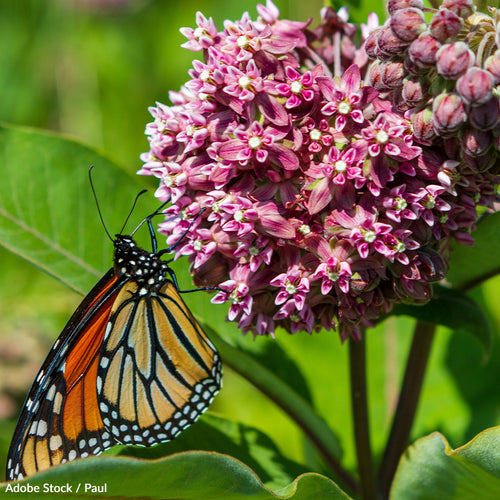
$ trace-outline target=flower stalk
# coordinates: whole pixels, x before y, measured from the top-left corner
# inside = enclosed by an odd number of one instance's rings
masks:
[[[360,498],[363,500],[376,500],[377,496],[376,478],[370,442],[369,419],[367,395],[366,364],[366,332],[362,332],[360,340],[349,339],[349,359],[351,390],[351,401],[353,417],[355,443],[359,477],[360,477]]]
[[[383,499],[388,498],[390,488],[397,466],[402,455],[408,445],[411,431],[417,409],[427,365],[435,333],[436,325],[430,323],[419,321],[416,325],[408,358],[402,386],[393,421],[379,471],[379,488]]]

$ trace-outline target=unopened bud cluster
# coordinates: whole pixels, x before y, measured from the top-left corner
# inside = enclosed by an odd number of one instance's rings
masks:
[[[395,0],[388,3],[390,17],[384,26],[372,32],[366,43],[366,49],[369,56],[375,60],[369,68],[368,82],[380,91],[390,93],[396,107],[411,119],[414,136],[419,143],[437,145],[441,139],[449,158],[465,161],[472,170],[498,172],[500,105],[499,91],[500,77],[500,10],[491,8],[486,12],[479,12],[472,0],[444,0],[438,9],[426,9],[421,0]]]

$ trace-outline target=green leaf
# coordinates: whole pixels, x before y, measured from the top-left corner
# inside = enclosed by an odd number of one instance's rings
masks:
[[[467,444],[453,451],[445,438],[437,432],[419,440],[409,448],[401,460],[395,477],[390,496],[390,500],[495,500],[499,499],[500,485],[500,427],[496,427],[484,431]]]
[[[240,335],[234,339],[234,343],[238,348],[242,349],[250,356],[254,358],[257,362],[266,367],[282,380],[288,381],[292,389],[299,395],[305,399],[312,405],[313,402],[309,386],[302,372],[295,362],[275,340],[255,342],[252,337]]]
[[[0,185],[0,244],[48,273],[80,293],[89,289],[111,264],[112,246],[100,222],[88,179],[89,166],[94,165],[93,177],[104,218],[112,235],[120,230],[129,212],[136,195],[144,186],[139,178],[135,178],[97,151],[72,140],[50,133],[4,125],[0,125],[0,163],[2,167],[2,181]],[[158,204],[151,196],[143,196],[133,218],[142,218],[153,211]]]
[[[455,245],[450,261],[450,269],[447,275],[447,279],[455,288],[459,288],[467,290],[478,285],[482,282],[500,273],[500,213],[497,212],[484,218],[478,225],[477,229],[473,234],[476,246],[472,247],[461,245]]]
[[[286,412],[302,430],[322,454],[332,470],[345,482],[352,482],[343,469],[339,467],[338,459],[342,453],[339,441],[321,416],[317,414],[308,402],[301,396],[287,383],[287,379],[282,380],[268,368],[249,355],[226,342],[212,329],[204,324],[204,329],[213,341],[226,365],[241,375]]]
[[[200,451],[173,455],[159,460],[148,460],[125,457],[105,457],[84,459],[58,466],[33,476],[19,484],[43,487],[68,484],[73,491],[64,495],[36,493],[16,493],[15,498],[19,500],[30,500],[36,498],[95,499],[97,498],[155,499],[252,500],[274,500],[281,498],[296,500],[315,500],[319,499],[346,500],[350,498],[338,488],[333,481],[321,475],[309,473],[300,476],[276,493],[265,487],[254,472],[243,463],[227,455]],[[85,484],[97,486],[106,486],[106,493],[85,491]],[[0,494],[8,494],[7,486],[4,482],[0,488]],[[10,483],[12,487],[17,483]]]
[[[265,433],[253,427],[217,416],[206,414],[196,423],[171,442],[148,448],[142,447],[127,446],[119,451],[119,455],[124,455],[143,458],[158,458],[185,451],[196,450],[210,451],[228,454],[251,467],[268,488],[284,487],[299,475],[308,471],[306,467],[296,463],[282,455],[276,445]]]
[[[492,341],[492,331],[490,323],[483,309],[472,299],[462,292],[441,286],[435,286],[434,291],[434,296],[431,301],[423,305],[410,305],[400,304],[395,307],[391,314],[398,315],[407,315],[415,318],[419,320],[445,326],[455,331],[461,331],[469,334],[478,340],[483,348],[484,356],[487,357],[491,351]]]

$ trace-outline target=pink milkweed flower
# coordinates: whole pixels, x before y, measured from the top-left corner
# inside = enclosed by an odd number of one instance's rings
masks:
[[[352,274],[351,268],[348,262],[344,261],[340,261],[335,257],[331,256],[327,261],[320,263],[311,278],[322,278],[321,285],[321,293],[324,295],[328,295],[336,283],[343,293],[349,293],[349,281]]]
[[[232,273],[234,278],[219,284],[220,291],[210,301],[215,304],[221,304],[227,302],[231,303],[228,314],[228,319],[232,321],[241,316],[251,315],[251,311],[253,299],[250,293],[250,287],[248,283],[249,275],[249,267],[237,268],[237,272]]]
[[[286,273],[282,273],[272,280],[271,279],[270,285],[281,288],[277,295],[275,301],[276,305],[280,305],[293,296],[297,310],[300,310],[304,307],[306,294],[310,291],[309,281],[297,268],[293,268]]]
[[[198,51],[206,49],[216,43],[219,38],[217,28],[212,18],[207,20],[201,12],[196,12],[196,21],[198,26],[196,29],[188,28],[181,28],[180,32],[189,40],[183,44],[182,47],[193,51]]]
[[[311,309],[307,306],[303,307],[300,309],[295,299],[291,299],[286,302],[272,318],[276,320],[287,320],[290,324],[290,332],[295,333],[303,329],[311,334],[314,327],[314,316]]]
[[[288,66],[285,70],[286,77],[287,79],[285,83],[278,83],[275,87],[276,91],[281,95],[287,98],[285,106],[288,109],[296,108],[305,102],[310,104],[314,99],[319,97],[319,88],[315,80],[317,76],[323,75],[323,69],[319,66],[312,71],[308,71],[302,74],[292,67]]]
[[[322,114],[326,116],[336,115],[335,124],[335,129],[339,131],[343,130],[347,123],[347,119],[351,118],[354,122],[359,124],[363,123],[364,119],[362,110],[366,106],[375,98],[378,93],[376,90],[370,87],[362,87],[360,72],[357,66],[351,65],[343,74],[340,80],[329,80],[325,78],[318,78],[318,82],[327,102],[321,109]]]
[[[250,271],[254,272],[258,270],[261,264],[270,265],[273,252],[272,247],[268,238],[259,235],[256,239],[254,235],[247,234],[240,241],[237,248],[234,252],[234,257],[238,258],[240,264],[248,264]]]

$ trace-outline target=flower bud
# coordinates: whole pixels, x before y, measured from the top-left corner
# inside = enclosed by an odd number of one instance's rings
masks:
[[[380,64],[380,77],[383,84],[386,88],[391,89],[397,88],[401,85],[406,74],[404,67],[402,62],[398,61],[391,60],[389,61],[385,61]]]
[[[494,96],[487,102],[479,106],[471,107],[469,114],[470,123],[475,127],[481,130],[491,130],[500,122],[500,102],[498,98]]]
[[[450,10],[456,14],[460,17],[466,19],[473,11],[473,0],[443,0],[441,7],[442,9],[446,9]]]
[[[403,83],[402,92],[402,97],[408,104],[411,107],[415,106],[426,100],[427,96],[427,93],[423,84],[425,81],[424,79],[413,76],[409,76],[404,79]],[[428,88],[428,85],[425,86]]]
[[[482,131],[472,127],[468,127],[461,133],[461,145],[463,150],[467,155],[474,156],[481,156],[485,154],[493,143],[492,137],[490,132]]]
[[[485,172],[489,170],[494,166],[497,161],[496,155],[487,154],[480,157],[476,156],[469,155],[463,152],[463,158],[468,168],[475,172]]]
[[[436,66],[438,73],[447,79],[453,80],[458,78],[468,70],[473,64],[475,59],[475,55],[464,42],[459,41],[451,44],[443,45],[438,51],[436,56],[437,60]]]
[[[196,272],[193,276],[193,282],[197,287],[208,286],[214,286],[226,280],[228,273],[228,268],[226,260],[219,254],[217,253],[210,257],[207,261],[196,269]]]
[[[422,0],[389,0],[387,6],[388,13],[392,15],[396,10],[405,9],[403,8],[412,7],[420,9],[423,8],[424,4]]]
[[[433,113],[434,129],[438,135],[442,135],[451,134],[459,130],[462,125],[466,122],[467,116],[464,104],[460,96],[454,93],[448,94],[444,93],[439,95],[434,99],[433,106]]]
[[[446,41],[455,37],[460,31],[463,25],[463,20],[454,12],[448,9],[441,9],[433,16],[430,26],[430,30],[433,36],[442,41]]]
[[[466,103],[475,106],[482,104],[490,99],[494,82],[494,78],[488,71],[475,67],[470,67],[464,75],[457,80],[456,89]]]
[[[407,54],[404,60],[404,66],[407,72],[413,75],[417,75],[426,73],[425,68],[416,64],[412,58]]]
[[[393,90],[393,96],[392,94],[393,102],[394,106],[402,113],[404,113],[410,109],[412,108],[403,98],[401,93],[402,87],[400,87]]]
[[[408,42],[410,42],[416,39],[420,33],[424,31],[426,27],[425,19],[422,10],[412,7],[395,11],[390,20],[390,27],[394,34],[401,40]]]
[[[381,59],[386,59],[391,56],[396,55],[401,55],[407,47],[408,42],[403,41],[396,37],[390,28],[387,26],[378,31],[377,39],[377,46],[378,48],[377,57]]]
[[[377,39],[381,28],[374,30],[370,32],[364,43],[364,48],[369,58],[374,59],[377,57],[378,49]]]
[[[497,50],[494,54],[487,58],[484,64],[484,69],[491,73],[494,79],[495,85],[500,83],[500,50]]]
[[[365,77],[365,80],[368,85],[380,91],[384,91],[387,90],[385,86],[382,81],[380,71],[382,63],[379,59],[370,64]]]
[[[411,115],[411,119],[413,131],[414,136],[421,142],[425,144],[430,142],[436,135],[434,130],[433,123],[433,118],[432,111],[428,106],[418,111],[413,112]]]
[[[425,67],[434,65],[436,61],[436,55],[442,44],[428,32],[424,32],[419,35],[419,37],[411,43],[408,52],[411,58],[418,67]]]

